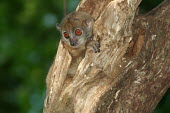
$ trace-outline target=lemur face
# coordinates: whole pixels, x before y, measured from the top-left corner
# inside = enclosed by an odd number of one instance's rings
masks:
[[[85,43],[86,43],[87,39],[87,38],[91,37],[93,33],[92,34],[93,30],[93,26],[94,20],[90,17],[89,16],[87,13],[81,12],[74,12],[66,16],[63,20],[61,24],[61,26],[57,26],[57,29],[61,32],[62,38],[62,40],[66,42],[66,43],[74,48],[76,48],[80,46]]]

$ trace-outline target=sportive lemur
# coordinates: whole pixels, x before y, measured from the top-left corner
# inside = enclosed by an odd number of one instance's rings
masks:
[[[93,38],[93,28],[94,20],[88,13],[76,11],[67,15],[62,21],[60,25],[57,24],[56,26],[59,31],[60,31],[61,35],[62,35],[61,40],[64,46],[69,52],[72,58],[71,64],[69,68],[68,75],[66,76],[72,77],[74,76],[78,66],[81,60],[84,58],[86,49],[92,49],[96,53],[100,51],[99,46],[100,48],[100,44],[96,41],[92,40]]]

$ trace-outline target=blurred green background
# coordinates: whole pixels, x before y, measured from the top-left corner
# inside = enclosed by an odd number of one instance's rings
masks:
[[[52,63],[57,50],[58,43],[60,39],[59,33],[55,27],[56,23],[60,23],[60,22],[63,17],[63,0],[1,0],[0,3],[0,75],[0,113],[42,113],[43,106],[43,102],[45,97],[45,79],[49,68]],[[170,113],[170,95],[170,91],[168,91],[159,104],[156,108],[155,113]],[[141,12],[146,12],[150,10],[159,4],[163,0],[143,0],[141,7]],[[68,12],[74,11],[80,0],[67,0],[67,8]]]

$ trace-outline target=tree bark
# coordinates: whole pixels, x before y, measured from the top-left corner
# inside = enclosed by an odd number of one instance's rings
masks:
[[[67,76],[67,71],[72,60],[68,52],[60,42],[57,54],[53,64],[51,67],[47,76],[47,93],[44,105],[44,113],[151,113],[154,109],[165,93],[170,86],[170,0],[165,1],[155,9],[148,13],[140,16],[135,16],[136,9],[142,0],[81,0],[77,10],[87,12],[95,18],[94,31],[95,40],[100,39],[101,49],[101,53],[94,53],[87,50],[85,57],[81,62],[73,79],[70,84],[65,84],[64,82]]]

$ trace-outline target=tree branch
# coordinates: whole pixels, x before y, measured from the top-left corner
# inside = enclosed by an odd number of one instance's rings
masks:
[[[99,0],[82,0],[77,9],[79,11],[85,11],[91,14],[96,19],[94,27],[94,31],[95,39],[100,36],[101,52],[96,54],[86,50],[85,58],[81,62],[73,79],[70,84],[65,84],[64,82],[67,76],[67,72],[72,59],[68,52],[61,43],[60,43],[56,57],[47,77],[47,93],[44,110],[44,113],[95,113],[132,112],[152,112],[156,105],[170,85],[170,70],[169,72],[170,54],[169,40],[170,34],[170,23],[167,17],[170,12],[170,8],[166,5],[152,15],[145,15],[134,18],[136,10],[141,0],[105,0],[107,1]],[[133,31],[132,28],[132,22],[133,24]],[[132,30],[133,32],[133,38],[132,35]]]

